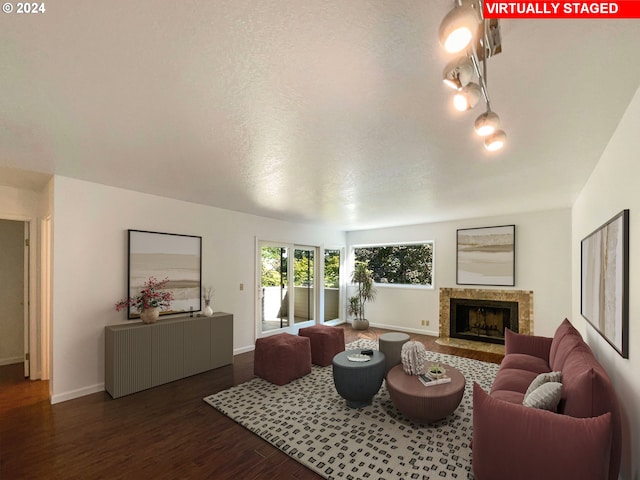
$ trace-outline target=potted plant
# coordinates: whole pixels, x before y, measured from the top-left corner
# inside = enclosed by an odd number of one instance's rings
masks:
[[[367,262],[356,262],[351,281],[357,285],[357,294],[349,298],[349,302],[348,313],[354,315],[352,325],[354,329],[361,330],[365,330],[369,328],[369,323],[365,316],[365,305],[367,301],[374,301],[376,293],[373,278],[373,272],[367,266]]]
[[[121,300],[115,304],[116,312],[128,307],[132,307],[139,311],[141,320],[145,323],[152,323],[158,320],[160,310],[166,311],[169,310],[171,301],[174,300],[173,292],[164,290],[169,281],[168,277],[159,282],[155,277],[151,276],[148,281],[144,283],[144,287],[138,295]]]

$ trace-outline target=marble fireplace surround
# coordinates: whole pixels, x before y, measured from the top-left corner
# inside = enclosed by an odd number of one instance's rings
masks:
[[[439,315],[439,340],[447,342],[450,338],[450,298],[516,302],[518,303],[518,329],[519,333],[529,335],[533,334],[533,291],[516,290],[476,289],[460,288],[440,288]]]

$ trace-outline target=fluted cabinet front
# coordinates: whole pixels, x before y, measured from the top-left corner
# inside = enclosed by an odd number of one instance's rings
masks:
[[[105,389],[112,397],[116,398],[232,363],[233,359],[233,315],[226,313],[216,313],[211,317],[182,317],[163,320],[153,324],[132,323],[105,327]]]

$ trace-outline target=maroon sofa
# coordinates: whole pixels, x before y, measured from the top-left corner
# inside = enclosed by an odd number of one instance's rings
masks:
[[[576,329],[565,319],[558,328],[553,338],[516,334],[507,329],[505,333],[505,355],[489,395],[478,384],[474,384],[472,462],[475,480],[617,480],[621,462],[621,424],[619,408],[614,389],[608,376]],[[528,387],[539,373],[562,371],[562,396],[556,412],[528,407],[522,404]]]

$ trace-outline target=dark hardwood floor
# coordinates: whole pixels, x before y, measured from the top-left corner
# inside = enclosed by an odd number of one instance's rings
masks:
[[[158,387],[114,400],[105,391],[54,405],[48,403],[48,381],[28,381],[22,378],[22,365],[0,367],[0,480],[29,479],[263,479],[318,479],[322,478],[203,402],[203,397],[253,378],[253,352],[234,356],[234,364]],[[423,341],[427,349],[497,363],[503,356],[437,345],[434,337],[415,335],[411,339]],[[375,338],[386,330],[355,331],[344,325],[346,342],[362,338]]]

